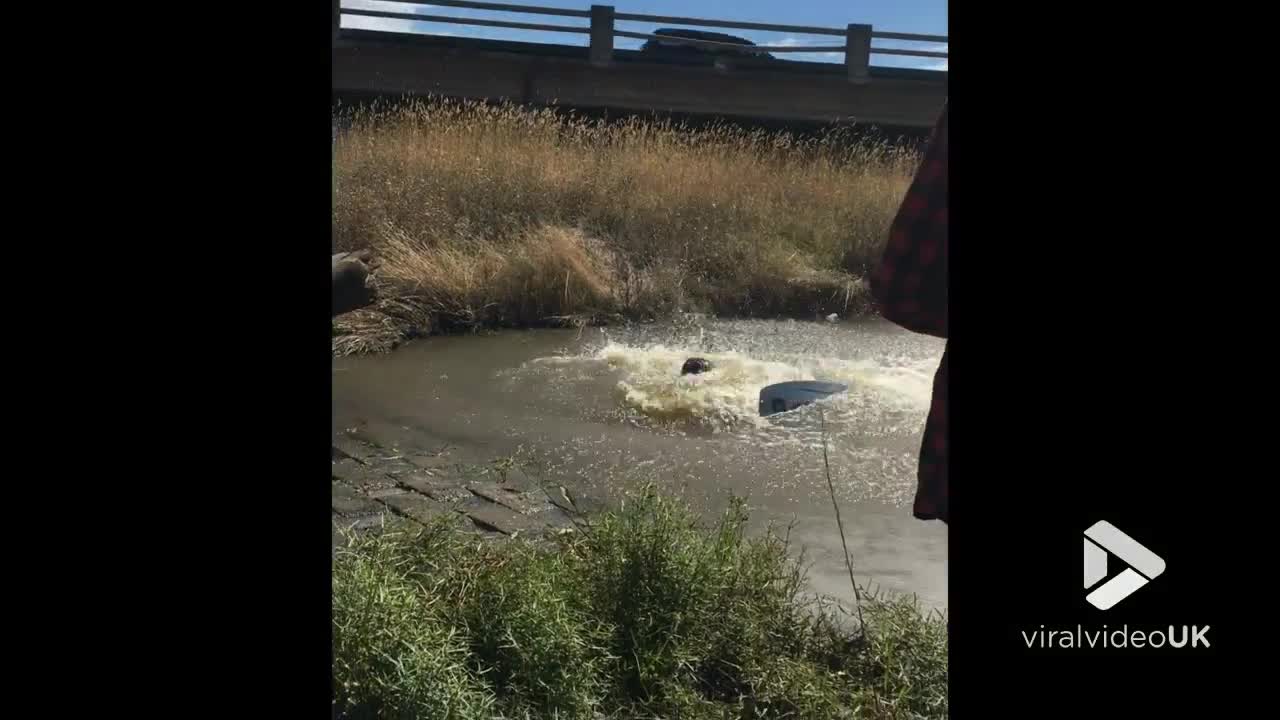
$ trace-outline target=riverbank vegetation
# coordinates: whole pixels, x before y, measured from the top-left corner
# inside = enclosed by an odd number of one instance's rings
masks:
[[[561,536],[554,543],[470,543],[444,523],[415,535],[383,534],[353,538],[336,556],[333,577],[334,713],[348,717],[489,718],[706,718],[933,718],[947,715],[945,622],[938,616],[924,616],[912,601],[863,596],[860,627],[853,614],[805,600],[803,565],[791,559],[785,532],[752,537],[743,534],[747,517],[740,503],[733,503],[717,524],[703,527],[681,506],[647,490],[616,512],[600,516],[589,529]]]
[[[338,354],[384,350],[417,333],[487,326],[524,326],[660,318],[679,311],[762,317],[865,314],[870,308],[863,278],[876,261],[891,220],[919,159],[915,151],[884,143],[853,141],[847,128],[807,137],[717,125],[694,129],[667,122],[631,120],[609,123],[542,110],[425,100],[389,109],[364,109],[338,118],[345,129],[335,144],[332,252],[371,247],[382,261],[374,276],[381,298],[377,305],[336,318],[334,346]]]

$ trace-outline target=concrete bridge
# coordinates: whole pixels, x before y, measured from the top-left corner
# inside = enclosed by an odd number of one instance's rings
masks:
[[[497,3],[444,0],[431,4],[484,9],[507,9],[590,19],[590,25],[545,25],[344,9],[341,14],[472,24],[590,34],[590,46],[554,45],[363,30],[341,29],[337,0],[333,1],[333,91],[335,99],[379,97],[436,96],[596,110],[736,118],[787,123],[833,123],[919,131],[932,127],[947,96],[947,72],[874,67],[869,60],[874,53],[944,57],[945,53],[871,48],[873,37],[946,42],[946,37],[879,32],[863,24],[841,29],[746,23],[624,14],[599,5],[587,10],[524,7]],[[808,48],[755,46],[747,52],[844,51],[846,64],[738,57],[694,66],[660,59],[642,51],[614,49],[613,36],[653,37],[615,29],[615,19],[709,26],[842,35],[842,45]],[[723,43],[681,39],[686,44],[708,48],[723,47]]]

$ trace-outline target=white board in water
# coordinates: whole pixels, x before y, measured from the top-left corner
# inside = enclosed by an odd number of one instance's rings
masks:
[[[762,417],[789,411],[827,397],[847,391],[848,386],[838,383],[819,381],[790,381],[767,386],[761,390],[759,400],[759,412]]]

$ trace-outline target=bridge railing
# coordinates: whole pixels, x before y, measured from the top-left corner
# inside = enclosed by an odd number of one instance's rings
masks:
[[[333,36],[339,35],[341,15],[562,33],[589,34],[589,59],[594,64],[607,67],[614,59],[614,38],[659,39],[663,42],[714,49],[731,48],[737,52],[764,53],[794,53],[843,52],[850,81],[861,82],[868,78],[872,55],[912,56],[947,59],[949,53],[942,51],[873,47],[872,41],[878,39],[936,43],[949,43],[948,36],[879,31],[866,24],[850,24],[843,28],[837,28],[677,17],[617,12],[613,6],[593,5],[587,10],[464,0],[381,0],[381,2],[437,6],[545,16],[588,19],[588,24],[539,23],[341,7],[341,0],[333,0]],[[618,21],[778,32],[841,37],[842,44],[808,46],[780,45],[747,45],[619,30],[616,25]]]

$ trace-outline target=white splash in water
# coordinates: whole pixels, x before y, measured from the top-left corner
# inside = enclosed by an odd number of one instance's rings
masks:
[[[631,330],[626,338],[604,337],[602,343],[530,362],[524,380],[539,388],[540,403],[555,402],[584,420],[651,431],[631,436],[611,434],[606,445],[568,448],[551,463],[562,471],[609,487],[636,473],[653,474],[670,482],[688,481],[715,496],[725,488],[740,488],[796,502],[825,498],[823,447],[828,448],[832,475],[842,501],[876,500],[902,506],[912,498],[919,433],[928,410],[939,352],[875,335],[821,325],[792,328],[785,324],[725,324],[676,333],[664,328]],[[796,410],[763,418],[759,416],[759,392],[770,384],[799,380],[833,381],[848,385],[848,392]],[[681,367],[689,357],[704,357],[714,364],[710,372],[681,376]]]
[[[638,347],[610,342],[590,357],[623,374],[616,387],[619,400],[624,407],[658,420],[694,419],[707,421],[717,427],[731,427],[744,424],[762,426],[771,422],[758,414],[759,392],[766,386],[781,382],[801,380],[823,380],[848,384],[854,394],[873,392],[879,396],[878,403],[908,410],[928,407],[932,378],[924,368],[878,366],[870,361],[802,356],[763,360],[738,352],[704,353],[661,345]],[[681,376],[680,370],[684,361],[695,354],[712,361],[713,369],[707,373]]]
[[[656,419],[690,418],[711,420],[726,425],[756,421],[758,397],[761,388],[772,383],[794,380],[808,379],[800,369],[783,363],[760,361],[735,352],[700,354],[712,362],[713,370],[701,374],[681,375],[681,366],[691,354],[688,350],[675,349],[660,345],[642,348],[610,343],[596,353],[596,357],[622,373],[617,388],[621,403],[626,407]]]

